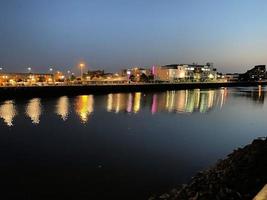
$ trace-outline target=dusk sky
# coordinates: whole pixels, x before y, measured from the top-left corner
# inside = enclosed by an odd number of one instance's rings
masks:
[[[47,72],[50,65],[60,70],[74,69],[76,64],[82,60],[86,61],[88,69],[104,69],[108,71],[114,71],[133,66],[150,66],[154,64],[190,63],[195,62],[202,64],[212,61],[220,72],[242,72],[256,64],[267,64],[267,0],[225,0],[221,1],[213,0],[133,0],[11,0],[0,0],[0,64],[7,71],[16,71],[25,72],[28,66],[32,67],[33,71]]]

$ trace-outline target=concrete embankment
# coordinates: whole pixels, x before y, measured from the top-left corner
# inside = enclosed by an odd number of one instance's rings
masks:
[[[235,150],[225,159],[220,161],[213,167],[205,171],[200,172],[187,184],[181,186],[169,192],[158,197],[152,197],[148,200],[252,200],[261,189],[262,190],[255,199],[267,199],[267,195],[264,196],[266,192],[263,187],[267,182],[267,172],[266,168],[267,164],[267,138],[261,138],[255,140],[250,144],[242,148]]]
[[[0,98],[26,97],[31,96],[29,97],[40,96],[50,96],[69,95],[73,95],[92,94],[101,93],[105,94],[106,93],[119,92],[156,91],[174,90],[187,89],[197,89],[195,88],[203,89],[225,87],[237,87],[256,86],[260,84],[266,86],[267,82],[219,82],[221,83],[215,82],[210,82],[208,83],[179,83],[173,84],[169,83],[163,84],[131,84],[101,85],[74,85],[52,86],[31,86],[25,87],[27,86],[13,87],[12,86],[6,87],[0,87]]]

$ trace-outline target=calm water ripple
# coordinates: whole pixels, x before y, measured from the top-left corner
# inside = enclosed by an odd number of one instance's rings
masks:
[[[61,198],[84,199],[147,199],[150,195],[161,193],[189,180],[197,171],[207,168],[239,146],[245,145],[258,136],[266,136],[267,124],[267,109],[265,102],[266,88],[260,86],[248,88],[223,88],[215,90],[186,90],[149,93],[138,92],[132,93],[113,93],[105,95],[98,95],[64,96],[57,98],[9,99],[0,101],[0,182],[1,186],[10,198],[43,199],[57,199]]]

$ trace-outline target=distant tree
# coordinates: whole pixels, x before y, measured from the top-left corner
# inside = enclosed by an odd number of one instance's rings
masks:
[[[134,75],[130,75],[129,80],[133,81],[134,83],[136,79]]]
[[[154,79],[154,75],[150,74],[149,76],[148,74],[148,81],[153,81]]]
[[[149,80],[147,75],[143,73],[142,73],[140,77],[140,82],[148,82],[148,80]]]
[[[71,75],[70,80],[73,81],[77,78],[73,75]]]

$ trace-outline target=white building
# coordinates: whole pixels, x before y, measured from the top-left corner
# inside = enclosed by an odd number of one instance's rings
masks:
[[[154,72],[155,80],[162,81],[174,82],[179,81],[190,81],[188,80],[195,81],[205,81],[216,80],[217,78],[217,72],[215,68],[213,68],[213,65],[209,63],[205,64],[207,65],[187,64],[176,64],[157,67],[153,70]]]

